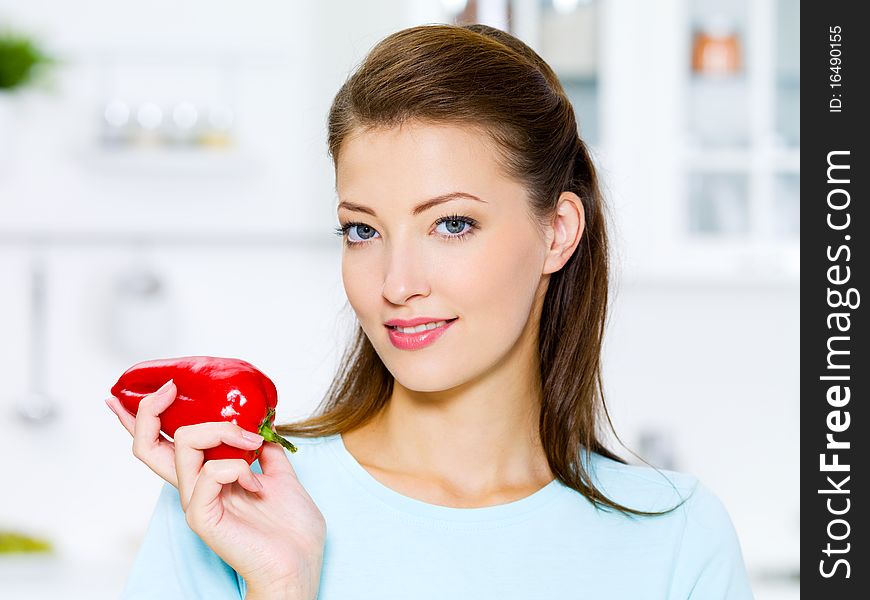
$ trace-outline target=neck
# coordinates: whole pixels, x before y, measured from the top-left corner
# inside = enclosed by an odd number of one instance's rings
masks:
[[[523,346],[533,348],[534,344],[519,345],[512,354],[526,354],[506,357],[503,363],[477,379],[447,390],[435,392],[421,392],[408,389],[395,380],[390,400],[378,416],[350,436],[359,462],[380,471],[427,480],[469,497],[481,497],[507,488],[538,489],[553,480],[539,436],[539,419],[542,394],[535,353],[521,350]]]

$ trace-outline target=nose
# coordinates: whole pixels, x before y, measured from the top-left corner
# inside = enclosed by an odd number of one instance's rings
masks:
[[[419,248],[414,248],[412,243],[391,244],[386,257],[386,267],[382,292],[383,297],[391,303],[397,305],[405,304],[416,295],[428,296],[431,290],[429,285],[425,260]]]

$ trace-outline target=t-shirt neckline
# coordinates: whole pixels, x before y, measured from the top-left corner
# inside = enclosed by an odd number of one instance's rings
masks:
[[[340,433],[332,435],[328,444],[339,461],[347,470],[356,482],[367,492],[382,502],[397,510],[418,518],[465,523],[476,523],[522,519],[529,513],[538,509],[555,499],[565,486],[556,478],[545,486],[528,496],[505,504],[473,508],[458,508],[431,504],[402,494],[383,484],[368,472],[347,449]]]

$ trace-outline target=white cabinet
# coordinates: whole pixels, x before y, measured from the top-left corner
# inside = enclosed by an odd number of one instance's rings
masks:
[[[728,1],[720,0],[604,0],[580,2],[566,15],[555,9],[570,3],[547,0],[515,0],[513,30],[538,51],[557,71],[574,103],[582,135],[594,150],[615,216],[613,234],[617,269],[630,281],[678,281],[795,285],[799,280],[799,0]]]

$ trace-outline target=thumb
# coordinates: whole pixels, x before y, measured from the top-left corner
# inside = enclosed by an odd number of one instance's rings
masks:
[[[156,391],[145,396],[141,401],[137,412],[145,411],[147,415],[156,416],[163,412],[175,400],[177,389],[172,378]]]

